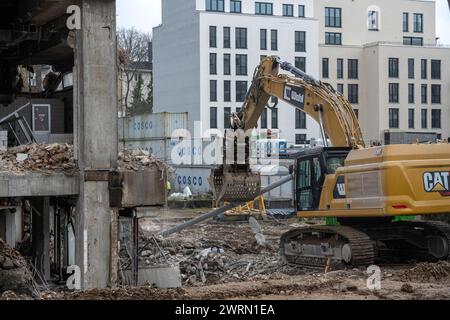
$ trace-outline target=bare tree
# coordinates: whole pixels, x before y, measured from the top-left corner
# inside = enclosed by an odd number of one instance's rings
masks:
[[[149,48],[149,44],[151,41],[151,36],[149,33],[141,32],[133,28],[122,28],[117,31],[118,39],[118,45],[124,57],[124,62],[125,90],[125,95],[121,98],[125,101],[121,101],[121,105],[125,104],[125,109],[128,113],[129,106],[128,99],[130,95],[131,87],[131,82],[137,73],[139,64],[143,62],[148,62],[150,55]]]

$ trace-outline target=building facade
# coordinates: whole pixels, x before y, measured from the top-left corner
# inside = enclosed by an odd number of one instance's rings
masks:
[[[229,127],[230,114],[239,110],[245,98],[247,90],[251,83],[254,70],[262,56],[275,55],[293,63],[313,76],[319,77],[318,21],[314,17],[313,0],[298,0],[265,2],[253,1],[211,0],[162,0],[162,24],[153,30],[154,56],[154,98],[155,112],[188,112],[191,133],[196,121],[202,123],[202,130],[215,129],[223,130]],[[300,144],[312,138],[319,138],[319,129],[316,122],[287,104],[280,102],[274,110],[268,109],[263,113],[258,126],[263,132],[269,128],[275,135],[291,144]]]
[[[319,21],[320,73],[322,81],[330,83],[350,100],[359,118],[367,143],[409,143],[417,140],[426,141],[438,138],[447,139],[450,135],[450,49],[436,45],[436,32],[435,1],[403,0],[392,1],[386,0],[322,0],[315,2],[315,15]]]

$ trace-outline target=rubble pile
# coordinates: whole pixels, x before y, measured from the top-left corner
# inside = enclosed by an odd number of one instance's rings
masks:
[[[396,274],[394,278],[403,281],[421,282],[422,283],[435,281],[439,281],[450,278],[450,262],[446,261],[441,261],[434,263],[420,263],[408,270],[404,270]]]
[[[28,294],[32,292],[32,277],[31,273],[28,269],[26,260],[15,250],[11,248],[0,238],[0,295],[5,292],[10,291],[21,294]],[[11,293],[8,293],[4,298],[11,298]]]
[[[169,172],[171,168],[163,162],[157,159],[152,155],[148,152],[144,150],[125,150],[119,153],[119,159],[118,164],[119,170],[125,170],[140,171],[145,170],[149,168],[157,168],[161,172]]]
[[[73,146],[68,144],[60,144],[57,143],[48,145],[38,144],[23,145],[8,149],[0,152],[0,171],[19,172],[23,172],[28,171],[50,173],[61,172],[70,175],[74,173],[77,167],[74,156]]]
[[[179,265],[183,286],[198,286],[241,281],[273,278],[282,273],[292,275],[305,273],[303,269],[287,265],[281,260],[277,248],[277,244],[269,243],[262,245],[257,240],[251,229],[247,224],[237,225],[223,225],[210,224],[201,226],[198,230],[188,230],[173,238],[162,240],[142,235],[139,243],[144,244],[141,248],[139,258],[141,267],[164,264]]]

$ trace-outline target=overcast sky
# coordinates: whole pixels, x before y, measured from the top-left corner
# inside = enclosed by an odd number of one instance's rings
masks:
[[[161,23],[161,0],[117,0],[118,27],[134,27],[140,30],[150,32],[154,26],[156,26]],[[437,36],[441,38],[441,43],[450,45],[450,11],[446,0],[436,0],[437,22]]]

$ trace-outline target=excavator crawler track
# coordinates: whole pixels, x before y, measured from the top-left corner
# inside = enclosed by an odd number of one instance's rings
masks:
[[[356,266],[373,264],[375,256],[374,245],[369,236],[363,232],[351,227],[343,226],[319,226],[315,227],[310,227],[293,229],[282,236],[280,242],[280,253],[287,263],[308,267],[320,268],[325,266],[330,258],[333,267],[349,265]],[[347,250],[350,248],[351,254],[346,257],[340,251]],[[292,251],[292,246],[296,247],[297,254]],[[303,250],[299,249],[301,246],[308,247]],[[316,251],[315,255],[308,251]],[[327,245],[329,245],[327,253]]]
[[[376,233],[373,228],[364,229],[374,240],[387,242],[394,240],[401,240],[405,243],[413,244],[415,246],[408,250],[402,249],[397,251],[397,256],[404,256],[407,258],[423,261],[450,260],[450,225],[446,223],[437,221],[403,221],[391,223],[389,226],[376,228]],[[434,243],[431,247],[427,245],[431,239],[435,239]],[[384,257],[381,247],[379,251],[380,258]]]

